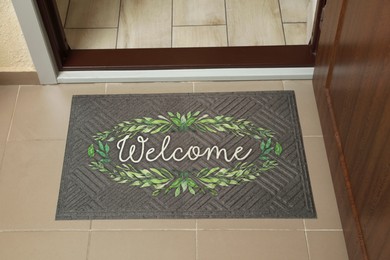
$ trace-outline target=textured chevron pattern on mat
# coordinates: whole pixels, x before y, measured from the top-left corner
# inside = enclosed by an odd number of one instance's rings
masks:
[[[76,96],[73,99],[56,219],[124,219],[147,218],[312,218],[316,216],[306,162],[294,93],[287,91],[266,92],[194,94]],[[119,161],[119,137],[113,140],[104,139],[100,146],[95,134],[110,130],[120,123],[142,118],[160,119],[165,118],[171,123],[167,112],[178,113],[182,116],[198,111],[197,122],[207,115],[212,121],[221,115],[236,119],[251,121],[254,126],[273,131],[272,143],[269,137],[253,138],[253,135],[238,135],[224,125],[203,131],[195,127],[196,123],[184,131],[173,125],[168,132],[146,133],[139,132],[136,136],[129,138],[136,147],[135,157],[139,156],[141,147],[136,141],[138,135],[148,139],[145,150],[153,146],[157,153],[168,134],[171,138],[170,143],[166,150],[167,154],[172,154],[175,148],[181,147],[185,150],[192,146],[203,148],[215,146],[226,148],[230,155],[239,145],[245,151],[254,151],[240,163],[235,159],[229,162],[221,157],[211,156],[208,161],[205,156],[193,160],[185,159],[181,161],[158,159],[154,161],[124,162]],[[145,176],[134,175],[128,171],[121,180],[118,166],[129,163],[137,169],[166,169],[173,175],[169,177],[160,177],[141,188],[140,182],[145,183]],[[275,164],[254,177],[243,178],[240,174],[251,174],[232,170],[239,163],[257,165],[255,169],[263,168],[265,161],[271,161]],[[203,169],[209,169],[219,168],[205,177],[198,173]],[[99,170],[91,166],[91,162],[105,166]],[[227,173],[221,177],[228,170],[236,179],[232,180]],[[180,178],[182,178],[179,187],[174,183]],[[194,183],[192,187],[188,178],[193,178]]]

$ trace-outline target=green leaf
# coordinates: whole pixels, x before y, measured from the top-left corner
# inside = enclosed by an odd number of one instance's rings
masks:
[[[217,191],[213,190],[210,190],[211,195],[213,196],[217,196],[218,195]]]
[[[260,148],[263,152],[265,148],[265,144],[263,140],[260,145]]]
[[[165,125],[163,125],[159,127],[152,131],[151,134],[155,134],[161,132],[159,131],[163,131],[161,130],[167,126]]]
[[[105,158],[108,156],[103,152],[99,150],[96,150],[97,153],[101,156]]]
[[[191,186],[191,188],[195,188],[199,186],[193,181],[193,180],[189,178],[188,181],[187,179],[189,189]]]
[[[164,120],[154,120],[150,122],[151,124],[155,125],[166,124],[170,124],[168,121]]]
[[[206,177],[210,175],[220,169],[220,167],[215,167],[211,169],[210,169],[205,176]]]
[[[187,119],[191,118],[191,111],[187,113]]]
[[[266,146],[266,148],[269,148],[271,146],[272,140],[270,137],[267,141]]]
[[[190,186],[188,188],[190,193],[193,195],[197,194],[196,193],[194,189]]]
[[[183,190],[184,193],[187,189],[188,185],[187,181],[183,181],[181,184],[181,186]]]
[[[264,151],[264,155],[266,155],[270,153],[273,149],[271,146],[270,148],[268,148]]]
[[[155,190],[152,194],[152,196],[156,196],[160,194],[159,193],[162,191],[160,190]]]
[[[182,180],[182,178],[179,178],[175,180],[170,186],[170,188],[175,188],[179,187]]]
[[[181,123],[182,125],[186,125],[186,120],[187,122],[185,115],[182,115],[181,119]]]
[[[102,142],[100,141],[98,142],[99,148],[101,151],[104,151],[104,146]]]
[[[130,185],[134,186],[138,186],[141,185],[141,182],[139,181],[135,181]]]
[[[103,158],[105,159],[101,159],[100,162],[104,164],[107,163],[109,163],[111,160],[107,158]]]
[[[176,115],[179,120],[181,116],[181,115],[178,111],[176,114]]]
[[[207,129],[207,131],[214,133],[218,132],[217,131],[207,126],[203,126]]]
[[[105,144],[105,145],[104,149],[105,148],[104,150],[107,155],[110,149],[108,145],[109,144]]]
[[[158,115],[157,117],[166,121],[168,121],[170,120],[165,117],[161,115]]]
[[[220,180],[217,178],[200,178],[200,180],[206,183],[216,183]]]
[[[170,117],[175,117],[175,115],[171,112],[167,112]]]
[[[151,179],[150,182],[154,184],[159,184],[164,183],[170,180],[168,179]]]
[[[191,126],[196,120],[197,119],[193,117],[188,119],[186,124],[187,126]]]
[[[279,155],[277,156],[281,155],[281,154],[283,150],[282,145],[281,147],[280,143],[276,142],[274,151],[276,155]]]
[[[155,168],[150,168],[150,172],[151,171],[155,173],[164,178],[166,178],[166,176],[165,176],[160,172],[161,171]]]
[[[177,118],[171,118],[172,122],[177,126],[180,127],[181,125],[181,121]]]
[[[144,184],[139,187],[142,188],[149,187],[152,185],[150,183],[146,182]]]
[[[198,116],[201,112],[200,111],[196,111],[193,115],[193,117],[194,117]]]
[[[199,123],[205,123],[212,124],[216,123],[216,120],[215,119],[207,118],[205,119],[203,119],[199,120]]]
[[[180,186],[176,188],[175,193],[175,197],[179,196],[181,191],[180,190]]]
[[[106,141],[111,142],[115,140],[115,138],[113,137],[110,138]]]
[[[88,156],[91,158],[93,158],[95,154],[95,149],[93,144],[91,144],[88,148]]]

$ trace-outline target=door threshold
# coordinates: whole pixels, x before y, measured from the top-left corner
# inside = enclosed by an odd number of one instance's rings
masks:
[[[120,82],[164,82],[187,81],[242,81],[265,80],[309,80],[313,78],[314,67],[300,67],[298,68],[239,68],[217,69],[183,69],[161,70],[124,70],[84,71],[64,71],[60,72],[57,78],[57,83],[107,83],[111,82],[115,83]]]

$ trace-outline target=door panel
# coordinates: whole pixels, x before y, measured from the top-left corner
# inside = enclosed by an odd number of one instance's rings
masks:
[[[390,17],[387,12],[390,8],[390,2],[386,0],[369,1],[359,0],[345,1],[341,7],[339,18],[332,15],[324,17],[323,28],[332,27],[328,30],[336,29],[335,37],[333,43],[328,42],[331,37],[320,39],[319,52],[317,63],[321,65],[315,71],[315,78],[314,85],[334,183],[350,259],[356,259],[385,260],[390,258],[390,180],[390,103],[390,45],[389,41],[390,29]],[[332,4],[336,7],[338,1],[328,0],[328,5]],[[335,27],[335,20],[339,22]]]

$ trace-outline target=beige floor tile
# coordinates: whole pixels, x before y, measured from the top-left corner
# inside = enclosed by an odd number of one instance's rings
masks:
[[[252,46],[275,45],[285,45],[282,26],[279,9],[278,0],[226,0],[227,8],[227,19],[229,42],[229,46]]]
[[[267,230],[303,230],[304,227],[302,219],[199,219],[198,222],[198,228],[206,230],[214,229],[223,230],[260,230],[258,229]]]
[[[279,0],[280,2],[280,7],[281,9],[283,22],[306,22],[307,20],[307,9],[309,2],[309,0],[293,0],[295,1],[287,0]]]
[[[11,129],[10,140],[31,140],[66,139],[69,119],[72,95],[93,94],[104,94],[105,88],[105,84],[93,84],[81,85],[67,85],[45,86],[21,86],[17,105],[15,111],[13,123]]]
[[[115,49],[116,45],[117,29],[65,29],[67,40],[69,44],[72,49]]]
[[[314,93],[312,85],[312,81],[308,80],[295,80],[291,81],[283,81],[285,91],[286,90],[292,90],[295,92],[300,122],[302,130],[303,136],[322,136],[322,132],[319,119]]]
[[[8,142],[6,151],[3,160],[3,166],[0,173],[0,230],[60,230],[67,229],[88,230],[90,226],[90,221],[55,221],[55,216],[65,145],[65,141],[21,141],[17,142]]]
[[[171,28],[172,20],[171,16],[172,10],[172,0],[161,0],[157,1],[153,0],[145,0],[141,1],[137,0],[122,0],[122,5],[120,19],[119,23],[118,40],[117,48],[158,48],[171,47]]]
[[[229,260],[252,260],[256,259],[289,260],[303,260],[308,259],[308,255],[306,245],[305,236],[303,231],[198,231],[198,255],[200,260],[214,260],[218,259]]]
[[[120,0],[72,0],[69,5],[68,16],[66,22],[66,28],[98,28],[117,27],[118,23],[120,3]]]
[[[220,25],[226,23],[225,18],[225,5],[224,0],[212,0],[214,1],[206,0],[173,0],[173,26],[182,25]]]
[[[283,85],[281,81],[243,81],[239,82],[196,82],[194,86],[195,92],[230,92],[251,91],[274,91],[283,90]]]
[[[0,88],[0,170],[1,168],[1,164],[6,145],[6,143],[14,109],[18,91],[19,86],[8,86],[2,85]]]
[[[61,260],[85,260],[87,256],[88,232],[7,232],[3,233],[0,233],[0,259],[7,260],[54,260],[52,259]]]
[[[324,142],[322,137],[306,137],[304,140],[305,149],[309,171],[310,178],[317,212],[317,219],[308,219],[304,220],[306,224],[306,229],[342,229],[336,200],[326,153]]]
[[[6,142],[4,141],[0,141],[0,171],[1,173],[2,163],[3,155],[5,151],[6,146]]]
[[[338,232],[308,232],[307,237],[308,235],[308,240],[309,250],[311,257],[311,259],[316,260],[347,260],[349,259],[347,254],[344,237],[342,231]]]
[[[141,94],[174,93],[189,93],[193,92],[193,83],[171,83],[116,83],[108,84],[107,94]]]
[[[62,25],[64,25],[66,20],[67,13],[70,0],[56,0],[57,8],[61,19]]]
[[[166,220],[158,219],[160,220],[152,219],[146,219],[144,220],[94,220],[92,222],[92,229],[95,230],[175,230],[192,229],[196,229],[196,220]]]
[[[132,232],[92,232],[89,251],[89,260],[105,260],[110,259],[123,260],[127,259],[145,260],[155,259],[162,260],[195,260],[196,254],[195,231],[141,231],[143,232],[134,231]]]
[[[220,47],[227,46],[227,41],[226,26],[222,25],[223,26],[193,26],[177,27],[173,27],[173,36],[172,47]]]
[[[14,109],[19,87],[15,85],[11,86],[6,86],[2,85],[1,87],[0,85],[0,145],[4,143],[6,141],[8,134]]]
[[[286,41],[286,45],[301,45],[308,44],[306,41],[306,34],[307,30],[306,27],[306,23],[286,23],[282,26],[284,26],[285,37]]]

